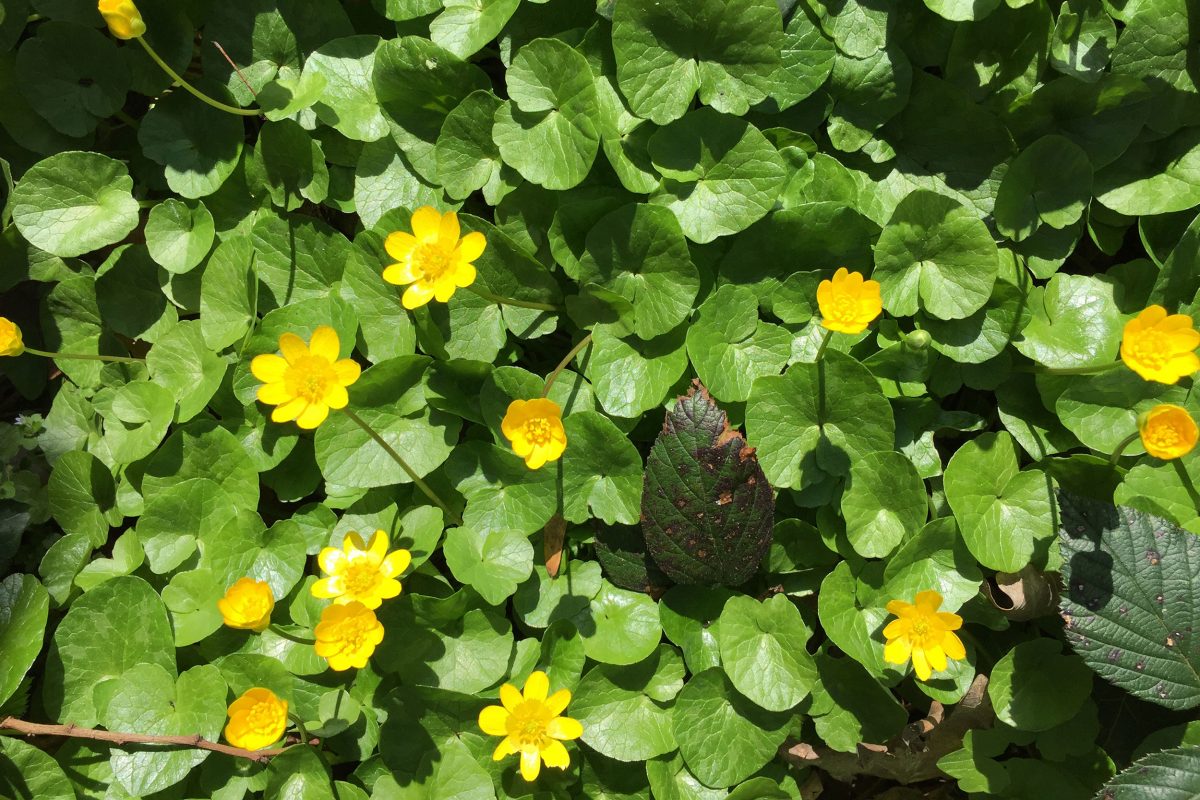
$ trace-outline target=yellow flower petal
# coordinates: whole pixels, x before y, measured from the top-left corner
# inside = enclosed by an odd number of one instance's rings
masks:
[[[903,619],[896,619],[889,622],[884,628],[882,633],[885,639],[892,639],[904,635],[910,629],[910,623]]]
[[[927,648],[923,651],[927,660],[935,671],[944,671],[947,667],[947,658],[943,648],[938,646]]]
[[[542,702],[546,700],[549,688],[549,682],[547,674],[539,670],[531,673],[527,679],[524,686],[523,696],[526,701],[532,700]]]
[[[953,633],[946,633],[943,639],[943,649],[948,657],[955,660],[961,660],[966,658],[966,651],[962,641],[958,636]]]
[[[468,263],[461,263],[455,270],[453,276],[454,285],[459,288],[464,288],[473,284],[477,277],[477,271],[475,267]]]
[[[330,574],[336,573],[345,557],[344,553],[341,549],[332,547],[326,547],[319,552],[318,559],[318,565],[323,572]]]
[[[332,409],[340,409],[346,407],[349,401],[348,393],[345,387],[337,385],[329,388],[325,396],[324,404]]]
[[[252,375],[257,379],[265,383],[274,383],[283,381],[289,363],[279,355],[271,354],[261,354],[253,358],[250,366]]]
[[[485,235],[479,232],[470,232],[460,240],[457,251],[457,256],[466,262],[473,262],[482,255],[486,248],[487,241]]]
[[[553,768],[564,769],[569,766],[569,754],[564,745],[559,740],[551,740],[541,750],[541,756],[547,766]]]
[[[493,753],[492,757],[494,761],[498,761],[508,756],[518,752],[511,738],[505,738],[498,744]]]
[[[337,360],[340,354],[340,342],[338,334],[331,326],[321,325],[314,330],[309,344],[309,350],[311,355],[333,362]]]
[[[902,638],[887,642],[884,648],[884,658],[887,663],[902,665],[908,662],[912,649],[911,644],[907,638]]]
[[[937,616],[947,631],[951,631],[961,629],[963,622],[962,617],[956,614],[947,612],[938,612]]]
[[[538,751],[521,751],[520,770],[522,777],[528,782],[533,782],[538,776],[540,772],[541,759]]]
[[[287,402],[293,398],[292,393],[282,381],[274,383],[267,383],[260,385],[256,393],[257,400],[268,405],[280,405]]]
[[[547,724],[547,734],[555,739],[566,740],[573,740],[578,738],[582,735],[583,729],[581,723],[573,718],[565,717],[556,717]]]
[[[385,239],[384,246],[387,254],[398,262],[404,262],[412,253],[419,243],[418,239],[409,232],[397,231],[389,234]],[[411,278],[404,283],[410,282],[416,278]]]
[[[923,681],[928,680],[932,673],[930,666],[923,649],[914,648],[911,655],[914,668],[918,678]]]
[[[328,415],[329,411],[329,406],[324,403],[310,403],[296,419],[296,423],[300,428],[307,429],[314,429],[324,422]]]
[[[418,280],[422,274],[411,261],[403,261],[386,266],[382,274],[383,279],[388,283],[397,286],[410,284]]]
[[[547,708],[552,715],[559,715],[565,710],[570,701],[572,696],[570,691],[566,689],[560,689],[549,696],[546,701]]]
[[[502,706],[492,705],[484,708],[480,713],[478,719],[479,728],[488,735],[507,736],[507,722],[511,713]]]
[[[427,304],[434,296],[434,292],[431,288],[419,283],[414,283],[407,288],[402,296],[402,304],[405,309],[412,310],[418,308]]]
[[[333,363],[333,368],[336,379],[339,384],[344,387],[350,386],[357,381],[361,374],[361,367],[357,362],[351,359],[343,359]]]
[[[915,606],[922,612],[931,614],[936,612],[942,602],[942,597],[939,592],[931,590],[925,590],[917,593],[915,597]]]
[[[295,398],[277,406],[272,412],[271,419],[275,422],[288,422],[294,420],[304,412],[309,404],[304,398]]]
[[[321,579],[313,583],[310,590],[313,596],[322,599],[328,599],[337,597],[344,593],[345,589],[343,577],[340,574]]]
[[[381,567],[381,571],[389,577],[400,577],[408,567],[411,562],[411,553],[407,550],[400,549],[389,554],[383,561]]]
[[[418,241],[423,243],[436,241],[441,227],[442,216],[435,208],[424,206],[417,209],[412,216],[410,224],[414,235]]]
[[[446,244],[452,244],[458,242],[460,234],[460,225],[455,211],[447,211],[442,217],[439,225],[438,236],[439,242]]]
[[[499,692],[499,696],[503,706],[511,712],[515,710],[524,700],[520,691],[515,686],[506,683],[501,685]]]
[[[300,359],[305,358],[309,355],[309,351],[308,347],[302,339],[297,335],[291,332],[287,332],[281,335],[279,342],[280,352],[289,365],[295,365]]]

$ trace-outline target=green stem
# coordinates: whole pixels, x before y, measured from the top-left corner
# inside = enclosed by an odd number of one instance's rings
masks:
[[[487,300],[495,303],[517,307],[539,310],[554,312],[560,312],[561,308],[556,305],[531,301],[526,301],[502,297],[491,293],[472,284],[466,289]]]
[[[364,420],[347,407],[340,410],[353,421],[377,443],[405,472],[416,486],[437,506],[442,510],[448,520],[455,524],[461,526],[463,522],[436,493],[378,433]]]
[[[1173,466],[1181,482],[1188,494],[1193,504],[1195,510],[1200,514],[1200,495],[1181,459],[1173,459]]]
[[[48,351],[44,351],[26,346],[23,352],[52,359],[71,359],[127,363],[143,363],[144,359],[135,357],[130,357],[84,354],[63,353]]]
[[[1134,432],[1118,443],[1109,458],[1109,463],[1115,465],[1126,448],[1140,437],[1140,432]]]
[[[560,374],[581,351],[591,343],[593,333],[589,332],[579,343],[575,345],[559,363],[547,379],[544,388],[542,395],[543,398],[547,397],[552,386]]]
[[[289,632],[285,630],[279,625],[272,623],[268,627],[274,634],[289,641],[301,644],[314,644],[315,638],[305,638]]]
[[[214,99],[197,89],[171,68],[142,37],[137,37],[137,40],[159,67],[178,84],[198,99],[216,109],[237,115],[246,116],[258,116],[262,113],[261,109],[255,108],[246,109],[228,105]]]
[[[814,363],[819,363],[822,359],[828,344],[832,337],[833,331],[829,329],[823,329],[822,338],[817,351],[816,355],[814,359]]]
[[[1068,368],[1055,368],[1036,365],[1031,367],[1023,366],[1014,367],[1014,371],[1038,374],[1061,375],[1085,375],[1102,373],[1122,366],[1123,362],[1118,360],[1107,364]]]
[[[301,718],[295,714],[290,712],[288,714],[289,719],[295,724],[300,733],[302,742],[308,743],[311,738]]]
[[[117,110],[113,115],[119,120],[135,130],[139,129],[140,126],[138,121],[122,110]]]

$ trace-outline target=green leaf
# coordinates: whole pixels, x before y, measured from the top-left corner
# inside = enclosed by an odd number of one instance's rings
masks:
[[[1200,795],[1200,749],[1195,746],[1183,746],[1151,754],[1134,763],[1105,784],[1101,792],[1103,797],[1110,797],[1114,800],[1193,800]]]
[[[329,173],[321,145],[296,122],[287,119],[263,124],[257,144],[246,162],[246,174],[253,191],[260,193],[264,188],[272,204],[284,210],[296,210],[307,200],[317,204],[324,201],[328,193]]]
[[[302,80],[309,80],[311,76],[319,76],[325,82],[314,108],[317,118],[350,139],[366,142],[377,140],[389,135],[388,125],[381,112],[372,80],[376,49],[381,41],[377,36],[364,35],[330,40],[306,56]]]
[[[0,737],[0,790],[18,800],[74,800],[76,796],[74,786],[56,760],[41,749],[12,736]]]
[[[724,800],[729,796],[726,789],[713,789],[705,786],[688,770],[678,752],[672,755],[659,757],[646,762],[645,767],[653,797],[663,800]]]
[[[650,339],[670,331],[688,318],[700,286],[699,273],[691,261],[686,240],[674,213],[658,205],[632,204],[621,207],[601,218],[587,234],[584,252],[576,269],[567,271],[580,283],[593,283],[621,295],[632,304],[633,332],[642,339]]]
[[[967,364],[981,364],[1000,355],[1005,349],[1030,323],[1033,312],[1029,306],[1027,292],[1005,281],[997,281],[984,307],[964,319],[944,320],[920,314],[921,328],[931,333],[933,349],[957,362]]]
[[[927,498],[924,484],[913,465],[903,454],[893,451],[881,451],[868,454],[852,463],[848,482],[841,500],[841,510],[846,523],[847,536],[855,551],[868,558],[887,557],[903,541],[913,535],[925,522],[928,513]]]
[[[673,730],[682,756],[689,769],[703,784],[714,787],[729,787],[755,773],[772,759],[786,735],[788,715],[764,711],[738,693],[720,669],[714,668],[695,675],[684,687],[677,698],[673,716]]]
[[[424,205],[442,205],[442,196],[438,189],[421,178],[393,139],[385,138],[365,145],[355,167],[353,197],[355,209],[364,225],[375,227],[387,212],[400,208],[414,208]]]
[[[962,319],[982,308],[991,294],[999,269],[998,250],[977,211],[970,210],[951,197],[920,189],[901,200],[881,234],[875,249],[875,269],[872,277],[881,283],[885,310],[897,316],[913,315],[919,308],[940,319]]]
[[[156,664],[146,663],[133,667],[104,689],[109,698],[103,722],[109,730],[155,735],[198,735],[215,742],[225,721],[226,685],[218,669],[211,665],[196,666],[175,678],[174,673]],[[162,790],[183,780],[209,756],[210,752],[197,749],[148,749],[124,750],[114,746],[110,759],[114,777],[125,790],[138,797]]]
[[[343,235],[323,222],[308,216],[279,214],[266,212],[259,215],[251,231],[254,254],[253,269],[258,278],[257,305],[260,312],[283,308],[298,301],[328,298],[330,286],[342,276],[344,265],[350,257],[351,245]]]
[[[987,16],[1000,5],[1000,0],[925,0],[926,7],[945,19],[956,22],[972,21],[982,19]]]
[[[883,641],[879,634],[889,615],[884,606],[891,597],[884,597],[869,586],[864,590],[864,581],[870,581],[874,576],[866,573],[857,579],[848,561],[842,561],[822,580],[818,593],[818,614],[821,626],[834,644],[876,677],[887,677],[889,683],[894,682],[897,666],[885,664],[883,657]],[[880,585],[875,581],[872,586]]]
[[[585,613],[592,599],[600,590],[602,581],[600,565],[593,561],[579,561],[571,560],[562,574],[555,578],[549,576],[544,565],[535,566],[533,576],[519,587],[513,601],[513,607],[522,623],[533,628],[545,628],[559,620],[567,620]]]
[[[172,92],[155,103],[143,119],[138,130],[138,141],[145,156],[163,167],[167,183],[171,189],[186,198],[201,198],[215,193],[236,169],[242,150],[245,133],[241,118],[211,107],[185,92]]]
[[[37,248],[61,257],[79,256],[120,241],[138,225],[138,205],[132,196],[133,182],[124,164],[99,153],[65,152],[51,156],[29,168],[11,194],[10,208],[13,221],[24,238]]]
[[[202,275],[200,303],[200,325],[206,345],[217,351],[242,340],[250,329],[252,321],[256,319],[257,281],[253,280],[251,271],[256,257],[250,236],[236,235],[222,241],[209,258]]]
[[[835,99],[829,120],[828,133],[833,147],[846,152],[855,152],[867,145],[874,138],[874,132],[902,110],[908,101],[912,70],[907,57],[899,48],[889,46],[861,59],[842,55],[835,57],[829,84],[830,93]]]
[[[34,109],[56,129],[67,136],[82,137],[93,132],[101,120],[111,116],[124,105],[131,78],[129,69],[112,40],[96,31],[74,24],[51,21],[36,27],[36,35],[25,40],[17,52],[15,76],[24,97]]]
[[[200,264],[211,250],[215,236],[214,220],[211,214],[201,201],[188,202],[169,198],[151,209],[145,228],[146,245],[153,260],[172,274],[186,273]]]
[[[1014,344],[1021,353],[1046,367],[1065,368],[1108,364],[1116,357],[1122,333],[1123,318],[1114,301],[1114,288],[1111,282],[1098,277],[1079,275],[1055,274],[1042,292],[1035,292],[1030,295],[1033,317]]]
[[[743,402],[749,397],[754,379],[764,375],[778,375],[791,357],[792,334],[784,328],[758,319],[758,300],[752,290],[741,286],[728,284],[720,287],[702,303],[688,328],[686,340],[689,357],[701,381],[717,399],[726,402]]]
[[[1091,694],[1091,675],[1086,664],[1077,655],[1061,655],[1061,643],[1053,639],[1040,638],[1019,643],[998,661],[992,671],[987,690],[999,720],[1020,730],[1033,731],[1048,730],[1071,719]]]
[[[672,712],[669,702],[683,685],[683,663],[675,651],[666,646],[660,646],[651,656],[632,666],[595,665],[583,678],[574,691],[569,713],[583,724],[583,742],[605,756],[625,762],[639,762],[674,751],[676,746],[671,724]]]
[[[52,691],[45,695],[46,709],[52,719],[69,719],[82,726],[91,726],[103,719],[105,709],[93,693],[139,664],[158,665],[171,674],[175,674],[175,654],[174,641],[166,610],[157,593],[141,578],[126,576],[108,581],[75,601],[54,633],[54,643],[46,668],[48,680],[61,687],[61,695]]]
[[[1014,241],[1026,239],[1043,223],[1057,230],[1075,224],[1081,217],[1092,195],[1092,167],[1086,152],[1067,137],[1048,134],[1029,146],[1014,160],[1000,185],[996,198],[995,217],[998,230]]]
[[[641,518],[648,551],[665,574],[678,583],[737,586],[753,577],[770,545],[774,511],[774,495],[755,454],[741,434],[730,427],[728,417],[699,382],[694,382],[687,395],[677,399],[647,459]]]
[[[95,558],[83,567],[75,578],[75,583],[86,593],[106,581],[119,576],[130,575],[144,563],[145,554],[135,531],[127,530],[118,537],[111,547],[112,558]]]
[[[490,604],[497,605],[504,602],[532,572],[534,552],[533,547],[526,535],[516,531],[488,530],[480,533],[464,527],[447,530],[443,551],[447,565],[456,578],[461,582],[471,586]]]
[[[884,583],[878,594],[886,598],[914,598],[918,592],[930,589],[938,591],[943,597],[942,611],[954,612],[979,593],[982,575],[951,517],[938,517],[927,524],[914,536],[906,541],[888,560],[883,573]]]
[[[594,331],[594,339],[585,363],[585,372],[604,411],[613,416],[634,418],[662,404],[671,388],[683,376],[688,364],[682,330],[676,330],[646,342],[633,338],[622,338],[602,327]]]
[[[657,603],[644,593],[626,591],[603,581],[599,592],[592,597],[589,607],[576,618],[576,625],[583,637],[584,650],[588,658],[606,664],[625,665],[639,663],[654,651],[661,639],[662,633]]]
[[[219,387],[228,367],[227,362],[212,353],[203,339],[200,321],[188,320],[179,323],[155,343],[147,355],[146,361],[152,379],[174,394],[178,405],[175,421],[184,422],[202,412]]]
[[[116,505],[116,491],[111,472],[96,458],[85,450],[65,453],[56,461],[47,486],[51,513],[65,532],[83,534],[95,546],[100,547],[107,541],[110,528],[107,513]]]
[[[844,752],[856,753],[862,743],[882,743],[899,733],[905,723],[907,715],[894,696],[852,658],[834,658],[822,652],[815,659],[820,679],[815,682],[811,712],[818,735],[833,749]]]
[[[833,66],[836,50],[831,40],[826,38],[810,16],[797,7],[786,24],[780,51],[781,64],[771,79],[771,87],[768,91],[768,100],[774,102],[780,110],[786,110],[817,91],[825,82]]]
[[[446,474],[468,502],[463,514],[465,525],[473,530],[510,529],[529,535],[542,528],[555,512],[557,507],[556,470],[549,468],[530,471],[523,460],[509,449],[482,442],[466,442],[455,447],[446,465]]]
[[[483,189],[488,202],[498,202],[504,186],[514,184],[519,178],[502,162],[500,150],[491,135],[492,122],[502,103],[491,91],[479,90],[470,94],[446,116],[437,140],[435,151],[438,177],[449,197],[463,199],[475,190]]]
[[[764,376],[755,380],[746,409],[747,439],[757,450],[765,473],[773,486],[803,489],[831,478],[849,475],[851,463],[869,453],[893,448],[895,427],[891,408],[871,373],[854,359],[829,350],[819,364],[795,363],[782,376]]]
[[[782,23],[777,5],[769,0],[711,0],[652,2],[648,0],[625,0],[617,5],[613,17],[612,37],[620,88],[634,113],[662,126],[685,115],[698,91],[701,103],[726,113],[741,115],[767,95],[774,72],[779,66]]]
[[[1189,209],[1200,203],[1200,128],[1184,128],[1166,138],[1136,143],[1120,158],[1098,172],[1095,181],[1095,198],[1106,207],[1121,214],[1133,216],[1161,214]]]
[[[719,621],[718,640],[723,668],[735,688],[748,699],[769,711],[786,711],[794,707],[812,691],[817,678],[816,667],[805,647],[812,634],[796,607],[786,595],[777,594],[762,603],[745,596],[735,596],[726,602]]]
[[[771,210],[787,179],[787,172],[782,157],[759,130],[744,120],[703,107],[686,115],[654,133],[648,142],[649,154],[655,168],[664,178],[661,191],[650,198],[651,202],[664,205],[675,213],[685,235],[691,241],[702,244],[723,236],[744,230]]]
[[[806,4],[815,14],[822,30],[837,46],[840,51],[856,58],[865,58],[885,47],[889,26],[889,16],[887,7],[876,3],[860,0],[848,0],[844,2],[834,2],[830,0],[810,0]]]
[[[635,446],[607,417],[592,411],[581,411],[569,414],[564,421],[568,445],[563,457],[563,488],[564,500],[563,515],[570,522],[582,523],[594,517],[610,524],[617,523],[632,524],[638,521],[641,507],[643,476],[642,459]]]
[[[429,360],[423,356],[402,356],[373,366],[350,388],[351,408],[400,454],[419,476],[423,477],[444,462],[456,442],[461,421],[443,412],[431,410],[424,404],[423,376]],[[345,415],[335,413],[318,429],[315,440],[317,461],[326,480],[333,484],[365,488],[411,482],[411,478],[367,433]]]
[[[1137,430],[1138,415],[1161,403],[1183,404],[1187,396],[1183,388],[1144,380],[1131,370],[1119,369],[1071,379],[1054,403],[1055,411],[1063,425],[1088,447],[1103,453],[1111,453],[1121,441]],[[1134,455],[1145,452],[1141,442],[1136,439],[1125,448],[1125,454]]]
[[[306,544],[303,531],[284,520],[267,527],[256,512],[239,509],[221,524],[202,531],[199,537],[202,553],[200,567],[211,571],[219,583],[229,586],[244,576],[268,583],[275,598],[285,597],[302,577],[305,564]]]
[[[734,594],[723,587],[674,586],[668,590],[659,604],[660,616],[664,630],[668,638],[682,649],[689,671],[699,673],[710,667],[719,666],[721,662],[718,643],[719,619],[726,601]]]
[[[177,647],[184,647],[202,640],[220,628],[224,622],[216,603],[225,593],[226,589],[208,569],[198,569],[176,573],[162,591],[162,598],[170,613]]]
[[[511,100],[499,106],[495,113],[492,135],[504,161],[518,171],[526,180],[552,190],[563,190],[577,185],[587,176],[598,150],[600,137],[596,122],[598,110],[594,81],[586,59],[576,50],[556,39],[537,39],[521,48],[505,75]]]
[[[1060,492],[1059,499],[1062,516],[1060,536],[1064,562],[1062,612],[1071,620],[1066,639],[1092,670],[1136,697],[1175,709],[1186,709],[1200,704],[1200,657],[1194,645],[1199,612],[1196,596],[1200,586],[1200,546],[1195,535],[1157,517],[1125,507],[1119,507]]]
[[[395,632],[407,632],[402,636],[386,636],[376,653],[376,663],[390,671],[396,672],[407,683],[469,694],[479,693],[495,684],[506,675],[514,647],[513,637],[508,621],[478,609],[466,612],[462,617],[437,628],[418,621],[402,603],[394,602],[384,605],[378,614],[386,629]]]
[[[6,703],[17,691],[22,681],[42,649],[49,607],[49,594],[33,575],[12,574],[0,582],[0,647],[6,655],[0,666],[0,704]]]
[[[430,37],[434,42],[460,58],[465,58],[474,54],[497,36],[516,10],[521,0],[443,0],[444,11],[429,24]]]
[[[1008,433],[986,433],[964,444],[948,462],[944,477],[946,498],[959,524],[964,539],[973,556],[986,568],[1016,573],[1029,562],[1043,562],[1048,539],[1055,534],[1055,518],[1049,476],[1036,468],[1020,472],[1015,441]]]

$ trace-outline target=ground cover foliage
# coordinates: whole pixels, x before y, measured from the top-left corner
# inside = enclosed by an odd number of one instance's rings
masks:
[[[1200,99],[1195,68],[1197,7],[1183,0],[256,0],[101,1],[57,0],[0,0],[0,315],[0,440],[0,797],[45,800],[492,800],[496,798],[1180,798],[1200,798],[1200,504],[1192,323],[1200,298]],[[139,742],[147,734],[228,742],[241,752]]]

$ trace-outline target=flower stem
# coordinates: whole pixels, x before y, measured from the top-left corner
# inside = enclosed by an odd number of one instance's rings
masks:
[[[486,300],[496,303],[516,307],[555,312],[560,312],[561,308],[556,305],[531,301],[526,301],[502,297],[487,291],[474,285],[465,288]]]
[[[113,116],[131,128],[135,130],[139,129],[140,126],[138,121],[124,111],[118,109]]]
[[[592,334],[590,331],[579,343],[575,345],[559,363],[547,379],[544,388],[542,395],[543,398],[547,397],[552,386],[560,374],[581,351],[591,343],[592,339]]]
[[[822,359],[828,344],[832,337],[833,331],[829,329],[825,328],[822,333],[822,339],[819,345],[816,355],[814,359],[814,363],[819,363]]]
[[[1134,432],[1118,443],[1109,458],[1109,463],[1115,465],[1126,448],[1140,437],[1140,432]]]
[[[405,472],[416,486],[438,507],[442,510],[448,520],[458,526],[464,523],[436,493],[378,433],[364,420],[347,407],[340,410],[353,421],[377,443]]]
[[[1118,360],[1107,364],[1067,368],[1060,368],[1046,367],[1039,365],[1014,367],[1014,371],[1038,374],[1061,375],[1085,375],[1102,373],[1122,366],[1123,362]]]
[[[22,352],[53,359],[72,359],[111,362],[128,363],[142,363],[144,359],[136,357],[131,357],[85,354],[62,353],[50,351],[44,351],[26,346]]]
[[[269,630],[276,635],[289,641],[300,644],[314,644],[315,638],[306,638],[289,632],[283,629],[282,626],[273,623],[269,625]]]
[[[152,59],[158,64],[161,69],[179,85],[198,99],[216,109],[237,115],[246,116],[258,116],[262,113],[261,109],[255,108],[246,109],[228,105],[212,98],[194,87],[167,64],[146,41],[144,37],[136,37],[138,41]]]

